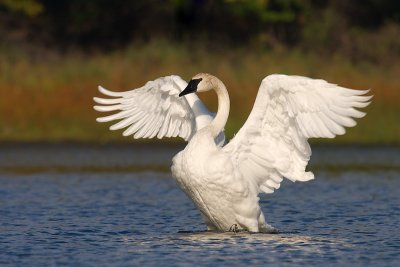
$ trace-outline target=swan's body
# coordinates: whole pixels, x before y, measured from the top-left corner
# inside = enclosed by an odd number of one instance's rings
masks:
[[[233,162],[228,153],[225,153],[213,143],[213,137],[206,127],[198,132],[184,150],[177,154],[173,159],[172,172],[178,184],[194,203],[201,212],[209,230],[230,230],[234,224],[253,232],[273,230],[271,227],[267,227],[262,213],[258,204],[258,192],[252,189],[241,174],[236,170]]]
[[[356,124],[352,117],[360,118],[365,114],[353,108],[367,107],[370,96],[363,96],[367,91],[346,89],[323,81],[298,76],[270,75],[263,80],[253,109],[247,121],[232,141],[224,146],[223,130],[229,114],[229,97],[225,85],[217,78],[208,74],[198,74],[187,84],[177,76],[170,76],[150,82],[140,89],[119,93],[111,92],[99,87],[100,91],[109,96],[120,97],[116,99],[94,99],[99,104],[118,104],[109,106],[94,106],[97,111],[123,110],[117,114],[97,119],[98,121],[123,120],[110,128],[117,129],[129,126],[124,135],[135,134],[135,138],[146,137],[180,136],[189,142],[185,149],[177,154],[173,159],[172,172],[178,184],[200,210],[209,230],[221,230],[240,229],[256,232],[274,230],[265,221],[264,216],[259,206],[259,192],[271,193],[280,186],[281,180],[285,177],[293,181],[307,181],[314,178],[313,173],[304,171],[312,152],[307,141],[310,137],[325,137],[332,138],[338,134],[345,134],[344,126],[350,127]],[[194,93],[213,90],[217,93],[219,106],[216,116],[209,112]]]

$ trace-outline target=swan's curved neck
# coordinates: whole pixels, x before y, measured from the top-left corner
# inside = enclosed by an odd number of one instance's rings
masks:
[[[212,135],[214,138],[218,136],[221,131],[223,131],[223,130],[225,126],[229,115],[230,107],[230,101],[229,96],[227,90],[225,86],[221,81],[217,79],[217,81],[216,85],[214,89],[218,97],[218,109],[216,117],[213,120],[209,126],[211,130]]]

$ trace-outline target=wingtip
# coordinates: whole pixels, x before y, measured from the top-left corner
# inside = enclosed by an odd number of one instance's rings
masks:
[[[124,93],[120,92],[117,92],[111,91],[107,89],[100,85],[98,87],[98,91],[103,94],[109,96],[115,97],[119,97]]]
[[[364,102],[369,101],[375,96],[373,95],[363,95],[362,98],[363,96],[363,101],[366,101]]]
[[[107,94],[106,93],[108,90],[103,87],[104,86],[98,85],[97,87],[99,92],[103,94]]]
[[[93,109],[97,111],[102,112],[102,106],[95,105],[94,107],[93,105]]]
[[[356,90],[358,94],[356,95],[363,97],[365,102],[366,101],[367,101],[373,98],[375,96],[373,95],[366,95],[371,92],[372,88],[368,88],[370,89],[360,90]]]
[[[96,122],[101,123],[104,121],[101,119],[101,117],[97,118],[96,117]]]
[[[98,91],[103,94],[105,94],[108,95],[106,94],[110,91],[108,90],[102,86],[100,84],[98,87]]]
[[[363,93],[361,94],[364,95],[368,94],[371,90],[371,88],[363,90],[359,90]]]
[[[358,119],[365,117],[367,113],[362,111],[357,110],[358,112],[358,116],[354,117]],[[357,124],[356,122],[354,126],[351,127],[353,127],[357,125]]]

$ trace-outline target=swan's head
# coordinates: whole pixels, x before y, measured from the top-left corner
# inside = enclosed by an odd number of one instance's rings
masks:
[[[211,90],[216,87],[216,84],[218,80],[216,77],[206,73],[200,73],[196,75],[189,81],[189,82],[187,86],[179,95],[180,97],[191,93],[198,92],[205,92]]]

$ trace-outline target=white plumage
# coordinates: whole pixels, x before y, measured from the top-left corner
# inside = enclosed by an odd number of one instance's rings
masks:
[[[216,115],[208,111],[196,94],[187,95],[184,100],[177,96],[188,84],[178,76],[172,76],[162,77],[152,81],[147,82],[144,86],[136,89],[124,92],[112,92],[100,86],[98,88],[101,93],[107,96],[116,97],[112,99],[107,99],[95,97],[94,101],[103,106],[94,106],[95,110],[102,112],[119,111],[118,113],[109,116],[97,118],[97,122],[107,122],[117,120],[122,120],[111,126],[110,130],[126,129],[123,133],[124,136],[134,135],[134,139],[141,138],[152,138],[156,136],[160,139],[164,137],[180,137],[187,141],[191,138],[196,131],[209,124]],[[217,143],[223,143],[225,139],[223,133],[217,139]]]
[[[202,73],[193,77],[189,84],[176,75],[156,79],[137,89],[125,92],[111,92],[99,86],[99,91],[113,99],[93,98],[100,106],[93,107],[98,111],[104,112],[120,110],[118,113],[97,119],[100,123],[115,120],[121,120],[109,128],[113,130],[125,128],[124,135],[132,135],[136,138],[171,137],[179,136],[189,142],[185,149],[177,154],[173,160],[172,172],[178,184],[200,210],[209,230],[247,230],[253,232],[266,232],[275,230],[265,222],[264,216],[259,206],[258,193],[271,193],[278,189],[284,177],[293,181],[307,181],[314,178],[313,173],[304,171],[311,155],[311,150],[307,139],[320,137],[331,138],[345,133],[345,128],[357,125],[353,118],[361,118],[366,114],[355,109],[366,107],[372,96],[364,96],[369,91],[348,89],[324,81],[298,76],[291,76],[274,74],[266,77],[262,82],[252,111],[244,125],[233,139],[225,147],[223,131],[229,114],[229,98],[225,85],[217,78],[209,74]],[[203,92],[213,89],[218,94],[218,114],[210,113],[194,92]]]

